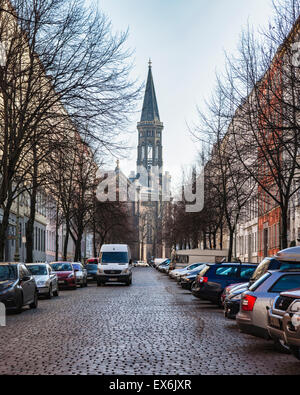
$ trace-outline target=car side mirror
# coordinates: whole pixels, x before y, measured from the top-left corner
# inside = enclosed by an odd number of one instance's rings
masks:
[[[129,265],[132,266],[133,260],[132,262],[132,258],[131,260],[130,258]]]
[[[75,269],[74,272],[79,272],[79,269]]]

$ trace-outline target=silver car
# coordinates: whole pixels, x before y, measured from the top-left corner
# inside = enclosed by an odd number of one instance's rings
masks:
[[[50,299],[54,296],[58,296],[59,294],[58,281],[56,273],[52,271],[52,269],[50,265],[46,263],[29,263],[31,264],[26,264],[26,266],[35,279],[37,285],[38,291],[39,296],[46,296],[46,298]]]
[[[292,289],[300,288],[300,272],[290,269],[291,270],[279,271],[269,271],[263,275],[260,279],[250,286],[248,290],[242,294],[240,305],[240,310],[236,317],[237,325],[242,332],[243,332],[268,339],[271,339],[268,330],[268,310],[272,307],[274,299],[282,292]]]
[[[300,360],[300,289],[296,291],[287,291],[282,293],[275,299],[272,307],[269,311],[268,318],[268,330],[270,335],[275,342],[282,344],[286,347]]]

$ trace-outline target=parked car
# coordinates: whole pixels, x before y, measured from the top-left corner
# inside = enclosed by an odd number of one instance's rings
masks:
[[[270,337],[274,340],[275,344],[287,345],[293,354],[300,360],[300,289],[293,291],[289,291],[283,292],[275,298],[272,306],[268,311],[268,323],[267,327]]]
[[[87,272],[87,281],[96,281],[97,279],[97,278],[98,260],[92,260],[94,261],[88,260],[85,268]]]
[[[56,273],[52,269],[50,265],[46,263],[33,263],[31,264],[26,264],[26,266],[34,278],[36,282],[39,296],[44,296],[48,299],[50,299],[54,296],[59,296],[59,292],[58,279]]]
[[[56,272],[58,279],[58,284],[60,289],[63,288],[75,289],[77,288],[76,275],[74,269],[72,265],[72,262],[51,262],[50,265],[53,271]]]
[[[204,264],[202,263],[195,263],[190,265],[189,265],[183,268],[179,268],[171,271],[169,273],[170,278],[178,280],[181,276],[185,276],[186,275],[191,271]]]
[[[248,290],[248,283],[243,284],[245,285],[241,285],[237,287],[232,288],[230,292],[226,297],[224,303],[224,314],[225,318],[231,319],[235,319],[240,309],[240,305],[242,296],[242,294]]]
[[[171,261],[169,259],[167,260],[166,261],[162,263],[157,266],[158,271],[165,273],[168,273],[169,267]]]
[[[293,247],[281,251],[273,257],[268,257],[264,259],[258,266],[250,280],[249,283],[243,284],[238,288],[232,285],[227,289],[228,295],[223,293],[222,298],[224,301],[224,313],[226,318],[234,319],[238,313],[240,308],[240,304],[242,293],[246,291],[249,287],[262,277],[268,270],[282,270],[291,268],[294,269],[300,268],[300,247]]]
[[[128,286],[132,284],[132,262],[130,249],[128,245],[122,244],[107,245],[109,244],[101,246],[100,261],[98,265],[97,278],[97,285],[100,286],[108,282],[119,282],[124,283]]]
[[[225,288],[221,296],[221,300],[223,307],[225,303],[225,299],[229,297],[230,294],[241,288],[242,289],[247,289],[249,285],[249,282],[245,283],[231,284]]]
[[[197,267],[189,272],[184,276],[181,277],[179,283],[183,289],[191,290],[191,288],[198,275],[204,267],[206,265],[204,264],[198,267]]]
[[[137,261],[135,265],[133,266],[138,267],[149,267],[149,264],[147,262],[143,261]]]
[[[239,328],[242,332],[268,339],[271,339],[268,330],[268,314],[267,310],[270,309],[273,304],[274,299],[282,292],[300,287],[300,271],[295,271],[295,269],[287,269],[284,271],[269,271],[253,284],[250,287],[247,291],[242,294],[240,310],[236,317],[236,321]]]
[[[283,321],[283,326],[285,338],[285,342],[288,346],[292,354],[300,361],[300,290],[283,294],[287,297],[295,298],[294,300],[290,306],[289,306],[288,310],[285,315]]]
[[[245,282],[249,281],[256,269],[257,265],[253,264],[225,263],[220,264],[207,264],[198,275],[196,280],[191,288],[193,295],[202,299],[210,301],[219,305],[222,305],[222,293],[227,286],[231,284]]]
[[[23,263],[0,263],[0,302],[4,304],[7,309],[13,309],[20,312],[23,306],[29,305],[32,310],[38,307],[38,289],[34,278]]]
[[[87,271],[80,262],[75,262],[71,265],[73,266],[76,278],[76,283],[78,286],[79,284],[81,288],[85,287],[88,285],[87,280]]]
[[[159,265],[166,262],[167,261],[169,260],[166,258],[157,258],[155,259],[154,259],[153,263],[153,267],[157,269]]]
[[[255,282],[261,277],[269,270],[283,270],[291,268],[300,269],[300,247],[292,247],[281,251],[277,253],[274,257],[270,257],[264,258],[262,262],[258,265],[250,281],[249,286]]]

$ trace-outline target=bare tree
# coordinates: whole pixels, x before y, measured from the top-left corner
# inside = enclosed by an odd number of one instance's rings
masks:
[[[16,196],[24,190],[23,183],[28,174],[35,175],[40,171],[31,171],[33,162],[41,167],[49,149],[56,149],[59,141],[73,140],[77,133],[87,135],[92,143],[110,151],[121,146],[118,134],[126,120],[139,91],[129,79],[130,66],[129,61],[130,53],[124,49],[128,32],[112,35],[110,21],[96,8],[87,8],[82,0],[61,1],[57,0],[0,0],[0,40],[5,50],[1,63],[0,84],[0,106],[1,130],[0,149],[3,154],[0,163],[1,180],[0,187],[0,205],[3,210],[3,220],[0,227],[0,259],[3,259],[4,248],[11,206]],[[37,188],[37,183],[34,179],[31,184],[33,188]],[[28,231],[29,240],[32,228],[32,224]],[[34,195],[33,191],[32,207],[34,207]],[[54,146],[48,143],[55,141]],[[47,152],[43,149],[47,145]],[[34,216],[32,211],[31,222]]]

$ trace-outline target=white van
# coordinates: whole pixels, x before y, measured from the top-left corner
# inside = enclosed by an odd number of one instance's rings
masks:
[[[97,273],[97,285],[100,286],[108,282],[119,282],[124,283],[127,285],[131,285],[132,281],[132,262],[130,249],[128,245],[116,244],[106,244],[101,247]]]

